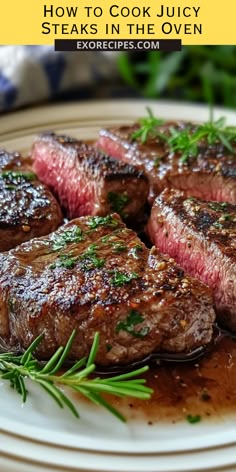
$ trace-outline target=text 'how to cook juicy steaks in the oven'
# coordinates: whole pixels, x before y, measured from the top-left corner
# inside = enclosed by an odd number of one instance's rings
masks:
[[[97,362],[105,366],[117,364],[126,365],[142,358],[155,351],[188,352],[197,347],[209,343],[212,337],[215,314],[210,289],[196,279],[190,277],[171,259],[160,254],[157,249],[148,250],[133,231],[127,228],[116,213],[105,217],[82,217],[66,224],[50,235],[32,240],[6,253],[0,254],[0,334],[2,346],[9,349],[21,350],[27,348],[34,338],[43,333],[44,337],[38,348],[37,355],[41,358],[49,358],[59,346],[65,345],[74,328],[77,332],[70,355],[73,360],[88,355],[96,332],[100,332],[100,340]]]

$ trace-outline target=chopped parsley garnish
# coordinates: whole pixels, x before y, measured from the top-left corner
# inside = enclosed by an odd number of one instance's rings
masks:
[[[104,217],[99,216],[89,217],[91,218],[87,221],[87,225],[92,229],[95,229],[100,226],[105,226],[114,227],[118,226],[118,221],[114,219],[111,215],[108,215]]]
[[[125,331],[134,336],[134,337],[141,338],[146,337],[150,330],[149,327],[144,327],[139,330],[135,330],[135,326],[143,322],[144,321],[144,317],[137,311],[133,309],[132,309],[127,316],[126,320],[120,321],[119,321],[116,327],[115,332],[117,333],[121,330]]]
[[[13,184],[7,184],[6,186],[5,184],[5,189],[10,190],[16,190],[17,188],[17,186]]]
[[[96,254],[97,244],[93,244],[88,247],[88,249],[82,254],[74,257],[72,253],[64,254],[60,255],[58,259],[49,267],[52,269],[59,267],[70,268],[74,268],[77,263],[80,261],[82,270],[88,271],[97,268],[102,268],[105,263],[105,259],[98,258]]]
[[[78,257],[77,256],[75,257],[70,254],[63,254],[59,256],[59,258],[55,261],[56,262],[49,267],[50,269],[54,269],[57,267],[63,267],[69,269],[74,268],[78,261]]]
[[[224,211],[228,204],[225,202],[221,203],[219,202],[211,202],[209,203],[208,204],[209,208],[215,211]]]
[[[79,257],[83,260],[82,267],[82,269],[86,271],[92,270],[96,268],[101,268],[103,267],[105,263],[105,259],[103,258],[99,258],[94,254],[95,255],[90,254],[92,255],[83,256]]]
[[[95,269],[96,268],[101,268],[103,267],[105,263],[105,259],[103,258],[98,258],[96,254],[96,251],[98,247],[97,244],[93,244],[88,247],[88,248],[83,254],[79,256],[80,260],[84,261],[83,262],[82,265],[82,269],[86,271]]]
[[[80,227],[76,226],[73,226],[62,233],[54,237],[53,245],[52,247],[53,251],[58,251],[64,248],[67,244],[72,243],[76,243],[81,242],[84,238],[83,233]]]
[[[111,236],[112,235],[107,235],[101,238],[101,242],[105,244],[106,243],[110,240]]]
[[[127,194],[125,193],[121,194],[113,192],[109,192],[108,195],[108,201],[110,204],[111,210],[116,212],[122,216],[123,216],[123,212],[124,208],[129,201],[129,198]]]
[[[14,311],[14,307],[15,303],[14,304],[14,299],[9,298],[8,303],[8,304],[10,311]]]
[[[111,244],[113,248],[113,250],[115,253],[119,253],[124,252],[127,248],[127,246],[121,243],[117,242]]]
[[[226,221],[230,221],[231,220],[233,215],[231,214],[224,214],[221,218],[225,219],[223,220]]]
[[[223,226],[220,222],[216,221],[218,222],[214,222],[213,225],[214,227],[219,228],[223,228]]]
[[[13,179],[22,178],[27,181],[35,180],[36,179],[36,175],[34,173],[30,172],[6,170],[6,171],[1,172],[1,174],[0,174],[3,179]]]
[[[127,274],[123,272],[118,271],[114,271],[114,274],[112,278],[111,279],[111,284],[114,286],[116,286],[120,287],[130,282],[134,279],[136,279],[138,278],[138,274],[134,272]]]
[[[129,254],[133,256],[135,259],[139,259],[139,255],[138,253],[143,251],[143,249],[141,245],[138,245],[134,246],[134,247],[130,249]]]
[[[94,255],[98,247],[98,245],[94,243],[95,244],[91,244],[83,254],[83,255],[80,256],[83,258],[84,258],[91,255]]]
[[[124,244],[123,240],[117,240],[117,237],[113,235],[107,235],[101,238],[101,242],[105,244],[107,243],[113,248],[113,252],[117,253],[124,252],[127,248],[128,247]]]
[[[96,268],[101,268],[103,267],[105,263],[105,259],[103,258],[99,258],[95,255],[91,255],[84,258],[83,259],[83,263],[82,268],[87,271],[90,270],[92,270]]]
[[[190,414],[186,416],[186,420],[191,424],[195,424],[201,421],[201,416],[199,415],[192,415]]]
[[[157,167],[155,168],[159,167],[161,161],[161,157],[157,157],[157,159],[156,157],[153,163],[154,167]]]

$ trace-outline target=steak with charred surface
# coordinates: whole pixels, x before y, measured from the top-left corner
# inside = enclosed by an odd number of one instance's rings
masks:
[[[32,240],[0,256],[0,335],[2,344],[9,350],[16,349],[22,350],[28,347],[35,337],[44,332],[44,337],[38,349],[39,358],[49,358],[60,345],[65,345],[73,329],[77,329],[77,335],[71,351],[71,359],[79,358],[89,353],[95,333],[100,332],[100,343],[97,361],[100,365],[127,364],[139,360],[154,351],[186,352],[209,342],[212,336],[212,327],[215,317],[210,290],[199,281],[188,276],[169,258],[160,254],[154,247],[150,252],[132,230],[127,229],[118,216],[114,214],[104,217],[83,217],[70,222],[48,236]]]
[[[55,230],[62,222],[62,216],[60,208],[57,202],[47,187],[38,181],[36,176],[30,169],[29,160],[23,158],[17,153],[8,153],[5,151],[0,151],[0,251],[6,251],[32,238],[41,236],[49,233]]]
[[[49,186],[58,197],[61,204],[70,219],[85,215],[103,216],[115,210],[125,219],[133,218],[142,213],[148,195],[148,181],[145,175],[134,167],[111,158],[99,152],[90,146],[72,138],[51,134],[39,136],[34,143],[32,155],[34,163],[33,167],[40,179]]]
[[[222,202],[226,201],[232,203],[236,203],[236,163],[235,154],[221,144],[209,145],[208,141],[200,143],[197,156],[188,156],[183,162],[181,152],[172,152],[166,141],[159,137],[149,138],[143,144],[140,139],[132,139],[139,128],[139,124],[132,126],[123,126],[119,128],[105,129],[101,130],[97,146],[106,153],[118,159],[134,165],[139,169],[145,172],[149,180],[149,202],[152,204],[156,196],[160,194],[163,189],[168,188],[174,188],[185,191],[187,196],[195,196],[204,200],[214,200]],[[189,124],[181,123],[168,123],[158,127],[159,134],[170,136],[170,129],[180,130],[189,129]],[[234,143],[234,148],[236,151],[236,143]]]
[[[174,258],[187,272],[196,277],[211,287],[214,292],[214,298],[219,320],[231,329],[236,330],[236,206],[228,203],[210,202],[201,201],[194,198],[186,198],[182,192],[174,190],[165,190],[156,200],[152,210],[148,226],[148,233],[153,243],[163,252]]]

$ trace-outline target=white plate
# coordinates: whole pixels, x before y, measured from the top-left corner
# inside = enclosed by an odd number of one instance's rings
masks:
[[[83,402],[78,405],[81,415],[80,421],[73,418],[69,412],[59,410],[46,395],[32,385],[28,386],[31,392],[28,403],[21,405],[20,398],[4,381],[0,386],[0,472],[9,472],[68,471],[73,470],[93,472],[188,472],[208,470],[215,471],[236,471],[236,431],[235,418],[227,416],[213,421],[205,421],[194,426],[187,423],[166,424],[162,423],[150,426],[143,420],[138,419],[122,424],[101,409]],[[145,114],[145,107],[150,106],[154,113],[164,118],[202,121],[209,118],[208,107],[164,102],[122,101],[112,102],[98,102],[37,108],[1,117],[0,136],[0,149],[28,151],[36,133],[45,130],[55,130],[83,139],[96,139],[99,127],[132,122]],[[228,118],[228,123],[236,125],[236,113],[216,108],[214,115],[215,119],[223,115]]]

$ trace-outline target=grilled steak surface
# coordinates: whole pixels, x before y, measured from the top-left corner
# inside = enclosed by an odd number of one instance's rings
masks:
[[[148,177],[150,186],[149,197],[149,202],[153,203],[154,198],[165,188],[175,188],[185,191],[187,196],[193,196],[206,200],[214,200],[222,202],[226,201],[232,203],[236,203],[236,162],[235,155],[220,144],[210,146],[208,143],[201,143],[197,157],[193,157],[189,156],[183,163],[181,160],[181,153],[172,153],[165,141],[159,138],[149,138],[143,145],[140,140],[133,140],[132,135],[139,129],[139,125],[134,125],[100,131],[100,137],[97,144],[98,147],[108,154],[116,158],[137,166],[137,168],[144,171]],[[169,136],[169,129],[174,126],[177,130],[186,128],[186,123],[170,123],[158,127],[158,132]]]
[[[77,329],[77,335],[71,351],[71,358],[78,358],[89,353],[95,332],[100,332],[100,345],[97,360],[101,365],[118,364],[126,364],[142,358],[153,351],[162,350],[177,352],[184,352],[209,342],[212,335],[212,324],[215,317],[210,290],[200,282],[188,276],[169,258],[160,254],[157,249],[148,250],[132,230],[127,229],[118,216],[114,214],[104,217],[83,217],[70,222],[48,236],[31,240],[6,253],[0,254],[0,333],[2,345],[9,349],[25,349],[39,333],[44,333],[44,338],[38,349],[38,357],[47,358],[61,345],[65,345],[73,329]]]
[[[135,217],[142,212],[148,193],[148,180],[142,172],[127,164],[120,162],[105,155],[85,144],[72,138],[51,134],[39,136],[34,144],[32,156],[34,161],[34,169],[41,181],[49,185],[59,199],[61,204],[65,209],[69,218],[73,218],[85,215],[98,215],[102,216],[114,211],[118,212],[125,219]]]
[[[60,208],[57,202],[49,190],[41,183],[37,179],[36,175],[31,172],[28,161],[24,159],[17,153],[12,154],[2,151],[0,154],[0,251],[6,251],[32,238],[41,236],[47,234],[56,229],[62,222],[62,216]]]
[[[192,198],[186,198],[183,193],[179,191],[166,189],[155,201],[148,226],[148,232],[152,241],[160,250],[174,258],[187,272],[196,277],[211,287],[214,292],[214,299],[219,318],[225,325],[232,329],[236,330],[236,205],[216,202],[205,202]]]
[[[30,158],[28,158],[22,157],[20,153],[16,152],[9,153],[9,152],[0,149],[0,169],[2,173],[2,171],[11,170],[21,170],[22,168],[25,170],[31,170],[31,163],[32,165]]]

